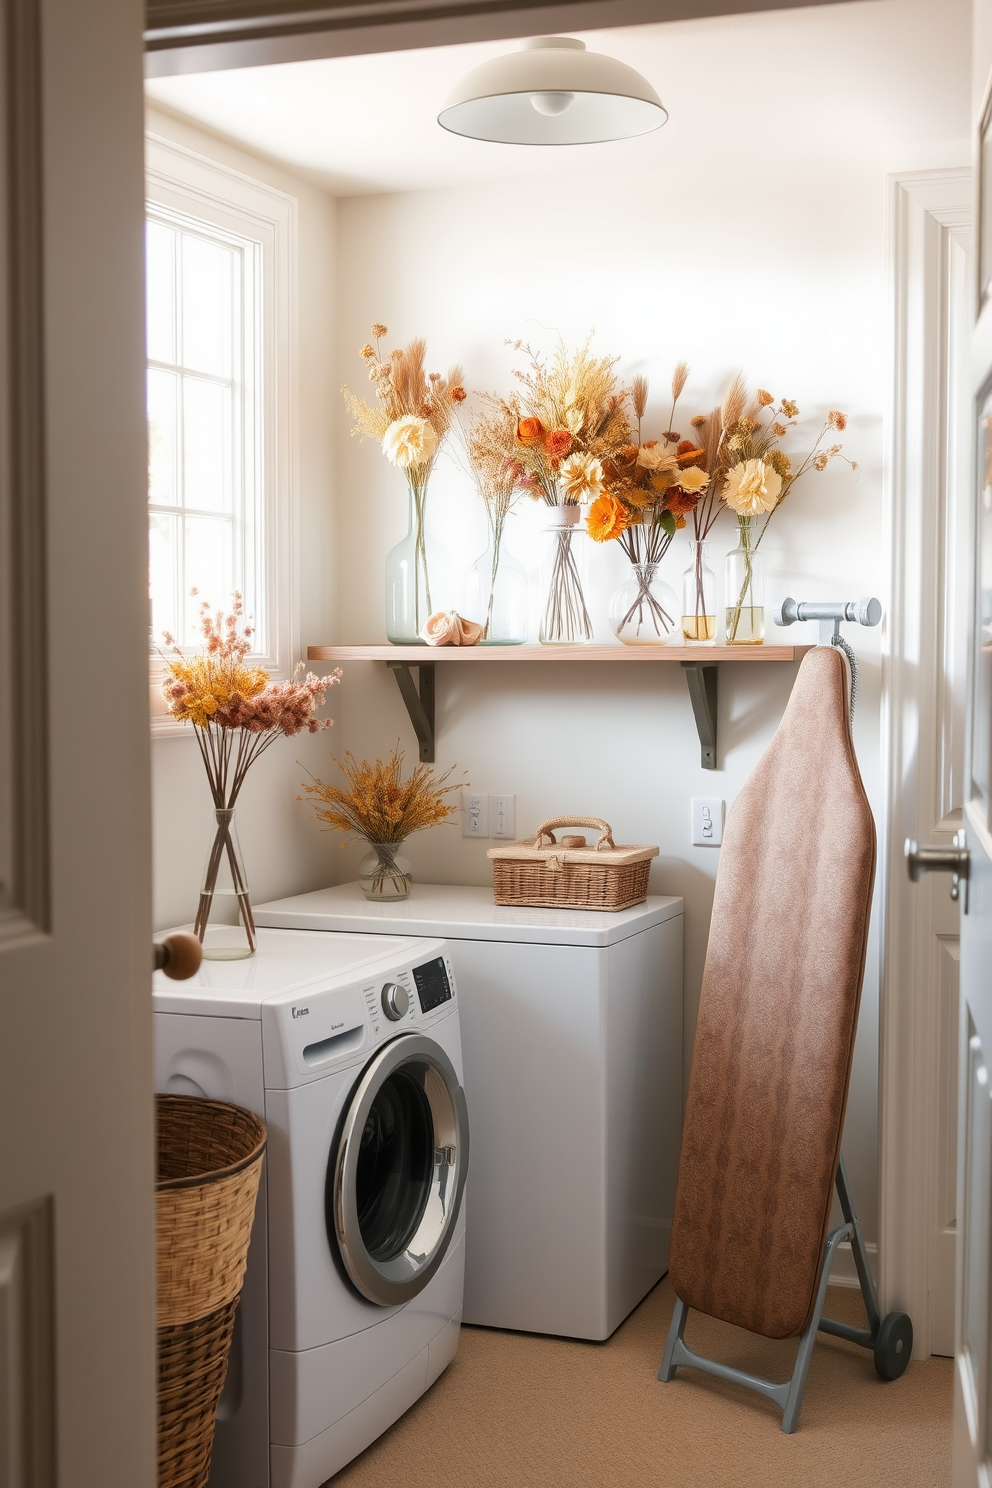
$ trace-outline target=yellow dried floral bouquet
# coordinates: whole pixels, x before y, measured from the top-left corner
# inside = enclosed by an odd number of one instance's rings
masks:
[[[345,778],[345,787],[325,783],[316,777],[301,786],[312,804],[314,817],[327,829],[351,833],[368,843],[370,850],[359,867],[359,882],[367,898],[377,900],[397,900],[408,898],[412,881],[409,862],[399,851],[404,840],[415,832],[444,823],[457,813],[458,805],[448,805],[443,798],[461,789],[461,783],[448,783],[454,766],[438,777],[428,764],[419,763],[405,782],[401,779],[404,754],[396,745],[387,761],[358,760],[347,750],[343,759],[331,756]]]

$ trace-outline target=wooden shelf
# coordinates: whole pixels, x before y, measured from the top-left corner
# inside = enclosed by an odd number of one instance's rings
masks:
[[[395,677],[419,743],[421,762],[434,763],[436,750],[435,702],[435,664],[503,662],[520,663],[662,662],[679,663],[685,673],[700,745],[702,768],[717,769],[717,704],[719,663],[792,662],[804,655],[810,646],[728,646],[650,645],[634,647],[619,645],[547,646],[536,645],[455,647],[372,645],[310,646],[307,660],[321,662],[385,661]],[[411,668],[416,666],[419,680],[414,681]]]
[[[810,647],[765,645],[757,646],[605,645],[551,646],[535,645],[458,647],[373,645],[310,646],[307,654],[309,660],[338,662],[367,660],[421,664],[429,663],[542,662],[642,662],[653,661],[713,663],[723,661],[790,662],[803,655]]]

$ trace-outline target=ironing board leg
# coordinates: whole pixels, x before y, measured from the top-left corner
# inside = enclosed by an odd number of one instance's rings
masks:
[[[677,1298],[671,1322],[663,1359],[658,1376],[660,1381],[667,1382],[674,1378],[677,1366],[675,1359],[676,1345],[684,1345],[683,1338],[688,1309],[681,1298]]]
[[[833,1258],[841,1241],[852,1236],[852,1224],[846,1223],[831,1232],[827,1238],[824,1260],[813,1312],[809,1322],[802,1332],[781,1426],[782,1432],[792,1434],[796,1429],[814,1344],[822,1316]]]

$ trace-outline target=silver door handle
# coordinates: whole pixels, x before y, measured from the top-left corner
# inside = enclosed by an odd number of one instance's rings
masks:
[[[970,854],[964,844],[964,831],[955,834],[952,848],[920,847],[915,840],[906,839],[904,849],[908,873],[912,882],[918,882],[925,872],[950,872],[952,876],[950,895],[952,900],[958,900],[962,882],[967,884],[970,874]]]

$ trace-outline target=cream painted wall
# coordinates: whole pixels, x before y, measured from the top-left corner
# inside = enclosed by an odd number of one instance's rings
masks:
[[[529,183],[343,199],[338,204],[338,325],[341,375],[359,390],[364,380],[356,353],[374,319],[389,324],[389,345],[426,334],[431,367],[463,361],[469,388],[508,388],[512,358],[503,338],[576,342],[595,327],[597,349],[623,354],[623,373],[646,372],[653,381],[648,433],[667,427],[666,382],[678,357],[694,364],[680,422],[717,401],[729,375],[742,366],[756,383],[800,401],[804,422],[792,448],[803,451],[829,407],[847,410],[845,449],[862,466],[857,479],[840,464],[804,482],[777,516],[766,545],[771,597],[885,597],[881,483],[889,349],[885,260],[886,175],[967,160],[970,8],[962,0],[937,8],[923,0],[873,0],[863,4],[672,25],[669,65],[700,68],[698,129],[661,133],[654,169],[631,176],[613,166],[609,146],[590,150],[588,175]],[[724,666],[721,671],[719,772],[703,772],[683,677],[676,666],[505,666],[439,671],[439,766],[464,769],[477,789],[515,791],[520,835],[546,816],[572,810],[608,817],[621,839],[661,844],[650,887],[686,900],[685,1061],[688,1066],[718,853],[689,846],[689,798],[698,794],[733,799],[776,728],[795,673],[790,665]],[[383,639],[383,559],[406,529],[403,484],[374,447],[349,440],[341,408],[336,488],[341,642]],[[868,1235],[875,1234],[877,1205],[877,936],[869,960],[848,1122],[847,1155]],[[339,739],[357,754],[382,754],[398,736],[415,758],[414,738],[392,679],[379,664],[346,669],[347,719]],[[433,529],[464,564],[484,546],[481,512],[468,482],[451,466],[440,469],[431,500]],[[409,852],[421,880],[487,884],[486,847],[446,827],[412,840]],[[879,734],[880,638],[878,631],[850,636],[861,659],[861,690],[855,733],[865,781],[877,813],[881,808]],[[598,636],[605,641],[607,597],[624,572],[620,553],[595,551],[590,589]],[[537,563],[539,510],[516,517],[507,544],[533,571]],[[688,562],[681,538],[665,564],[673,583]],[[736,539],[724,520],[712,543],[720,560]],[[341,876],[354,875],[354,848],[341,855]],[[325,877],[335,875],[337,854],[328,844]]]
[[[266,182],[298,199],[299,366],[297,370],[299,442],[298,574],[303,646],[314,636],[331,633],[338,622],[331,495],[334,479],[334,422],[328,411],[336,399],[335,344],[335,201],[325,193],[268,162],[257,159],[156,109],[146,115],[149,130]],[[323,758],[330,737],[339,742],[344,698],[343,689],[331,689],[327,711],[337,722],[330,733],[277,741],[251,771],[240,798],[237,823],[255,902],[317,886],[327,878],[323,845],[296,799],[303,773],[297,761],[312,769]],[[194,739],[185,730],[174,737],[153,739],[154,924],[161,929],[191,920],[211,832],[210,802],[202,764]]]

